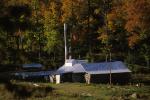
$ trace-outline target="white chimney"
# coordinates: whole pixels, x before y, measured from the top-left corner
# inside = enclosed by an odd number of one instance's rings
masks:
[[[66,63],[67,55],[67,47],[66,38],[66,34],[67,26],[64,22],[64,37],[65,49],[65,61]]]

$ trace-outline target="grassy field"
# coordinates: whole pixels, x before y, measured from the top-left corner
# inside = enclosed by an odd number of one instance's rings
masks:
[[[146,85],[148,86],[142,85],[143,86],[130,85],[126,85],[122,86],[116,85],[110,87],[109,85],[99,84],[92,84],[88,85],[84,83],[65,83],[59,84],[41,83],[35,83],[37,84],[30,82],[13,82],[9,83],[1,83],[0,86],[0,100],[22,100],[138,100],[150,100],[150,86]]]

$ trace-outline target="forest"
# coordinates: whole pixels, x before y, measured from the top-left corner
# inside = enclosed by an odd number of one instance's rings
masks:
[[[123,61],[130,66],[130,68],[134,70],[139,69],[145,69],[146,72],[150,67],[150,0],[0,0],[0,65],[18,65],[26,63],[30,63],[34,62],[43,64],[45,67],[45,69],[55,69],[63,65],[64,61],[64,32],[63,28],[64,23],[68,24],[67,25],[67,34],[68,58],[71,55],[73,59],[86,59],[90,62],[114,61],[118,60]]]

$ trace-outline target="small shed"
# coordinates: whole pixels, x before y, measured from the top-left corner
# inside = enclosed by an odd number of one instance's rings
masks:
[[[23,72],[20,71],[18,72],[13,73],[11,74],[17,78],[17,79],[21,79],[31,81],[40,81],[45,80],[49,81],[53,83],[54,79],[54,76],[56,71],[39,71],[35,72],[31,71],[33,72],[29,71],[21,71]]]
[[[109,81],[109,77],[111,73],[112,77],[112,82],[115,83],[123,83],[128,82],[130,78],[130,74],[131,72],[127,67],[122,61],[107,62],[95,63],[88,63],[85,61],[79,62],[74,59],[70,59],[72,60],[69,60],[65,63],[71,63],[73,64],[64,64],[64,66],[60,67],[57,71],[58,74],[59,72],[61,76],[61,80],[64,82],[68,81],[71,82],[85,82],[85,78],[86,74],[89,74],[90,76],[90,81],[94,83],[108,83]],[[75,62],[77,62],[78,63],[73,63]]]

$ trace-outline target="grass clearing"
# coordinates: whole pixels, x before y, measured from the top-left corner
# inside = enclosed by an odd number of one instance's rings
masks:
[[[101,99],[108,100],[109,98],[109,100],[114,98],[115,99],[120,99],[118,98],[126,99],[130,99],[130,95],[134,94],[135,93],[137,94],[140,99],[145,99],[149,98],[150,88],[149,86],[135,87],[137,86],[114,86],[110,87],[109,85],[99,84],[93,84],[89,85],[77,83],[63,83],[65,84],[56,85],[52,86],[56,88],[56,90],[55,90],[57,93],[64,94],[64,96],[66,96],[73,95],[71,96],[77,95],[77,98],[82,100],[83,97],[87,97],[87,99],[95,99],[93,100],[98,99],[96,100]],[[142,96],[145,96],[145,98],[142,98]]]
[[[11,90],[6,87],[6,84],[0,84],[0,100],[14,100],[18,99],[18,100],[22,99],[33,100],[131,100],[129,99],[134,100],[138,99],[141,100],[150,100],[150,86],[142,86],[138,87],[134,85],[127,85],[123,86],[115,85],[110,87],[109,85],[103,84],[92,84],[88,85],[84,83],[65,83],[59,84],[41,83],[36,83],[36,84],[40,86],[36,86],[34,85],[35,83],[29,82],[12,82],[12,84],[11,85],[15,87],[10,91]],[[18,94],[19,91],[21,93],[25,95],[22,95]]]

